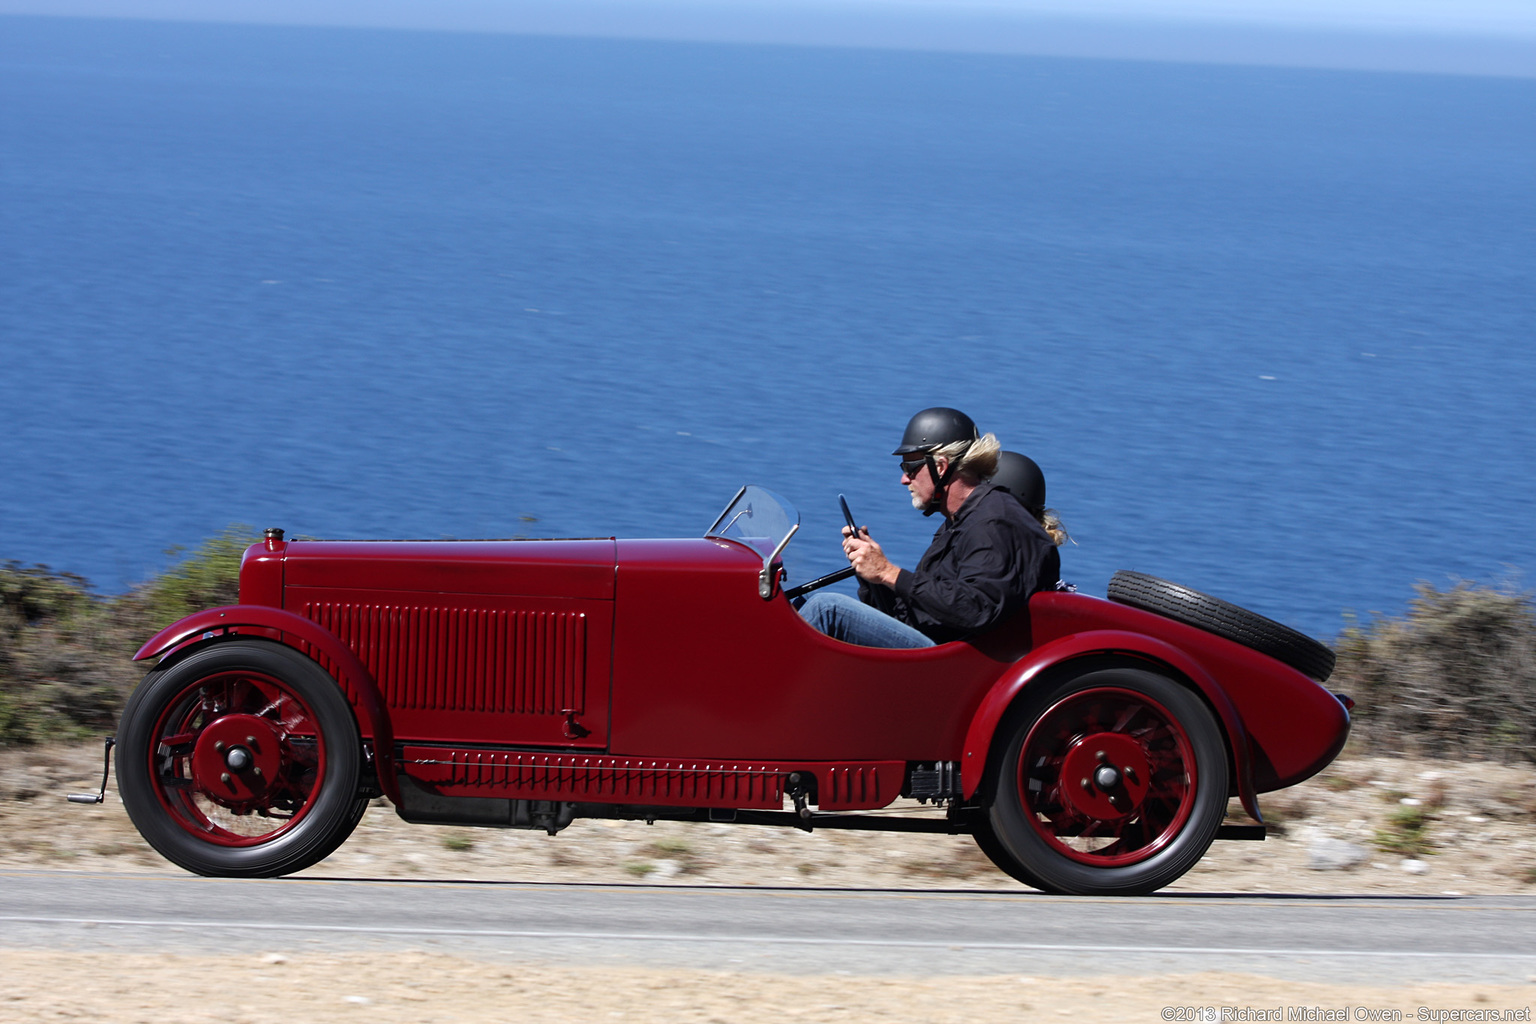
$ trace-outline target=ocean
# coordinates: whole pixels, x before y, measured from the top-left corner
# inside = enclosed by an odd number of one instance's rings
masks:
[[[912,511],[889,452],[918,408],[952,404],[1040,463],[1073,543],[1063,551],[1063,575],[1095,594],[1120,567],[1175,579],[1327,639],[1353,620],[1403,612],[1417,581],[1529,585],[1536,565],[1536,80],[841,49],[0,17],[0,557],[79,573],[112,594],[166,567],[168,554],[237,523],[323,537],[698,536],[743,482],[773,488],[801,510],[796,563],[812,573],[838,567],[839,492],[899,565],[915,563],[935,525]]]

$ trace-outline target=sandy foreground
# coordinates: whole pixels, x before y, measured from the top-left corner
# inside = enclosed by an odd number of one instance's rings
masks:
[[[1401,1009],[1403,1020],[1429,1019],[1419,1012],[1536,1007],[1536,986],[1425,985],[1393,990],[1217,973],[1137,978],[784,976],[752,972],[489,963],[432,952],[333,954],[275,948],[260,957],[131,956],[7,949],[0,931],[0,1022],[57,1020],[274,1022],[309,1021],[971,1021],[1056,1019],[1088,1010],[1097,1020],[1164,1021],[1164,1007],[1248,1008],[1249,1013],[1282,1008],[1348,1009],[1347,1019],[1392,1019],[1375,1011]],[[1265,842],[1220,842],[1171,892],[1383,894],[1536,894],[1536,770],[1527,767],[1385,758],[1343,759],[1315,780],[1262,801],[1274,834]],[[703,824],[578,821],[561,834],[407,826],[380,800],[342,849],[306,874],[334,877],[877,888],[1017,889],[963,837],[791,830]],[[67,805],[62,796],[100,785],[100,748],[80,746],[0,752],[0,867],[100,872],[175,871],[139,839],[111,788],[104,806]]]
[[[375,955],[287,957],[279,953],[243,960],[146,956],[103,958],[74,954],[6,951],[0,1021],[109,1020],[137,1024],[291,1024],[296,1021],[419,1022],[682,1022],[807,1021],[830,1022],[1016,1022],[1063,1019],[1088,1014],[1093,1022],[1197,1020],[1195,1013],[1169,1018],[1163,1008],[1212,1008],[1218,1021],[1224,1008],[1289,1012],[1292,1007],[1347,1009],[1347,1020],[1359,1019],[1357,1008],[1377,1014],[1374,1019],[1419,1020],[1419,1010],[1519,1010],[1536,1003],[1536,986],[1419,985],[1403,989],[1286,983],[1259,976],[1211,973],[1158,977],[1044,978],[1025,976],[894,978],[815,976],[625,968],[577,969],[546,965],[493,965],[424,952]],[[1401,1010],[1398,1019],[1380,1012]]]

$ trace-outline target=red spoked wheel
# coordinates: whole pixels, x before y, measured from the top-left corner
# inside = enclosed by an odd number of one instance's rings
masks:
[[[297,871],[325,857],[349,835],[367,801],[358,794],[361,748],[351,710],[333,679],[314,662],[290,648],[264,641],[226,641],[198,651],[148,676],[130,698],[120,726],[117,761],[120,793],[133,821],[148,842],[171,861],[203,875],[268,876]]]
[[[1025,805],[1026,819],[1036,832],[1063,855],[1080,863],[1099,866],[1129,865],[1148,858],[1167,845],[1189,818],[1198,782],[1198,770],[1186,730],[1166,708],[1146,695],[1118,687],[1104,687],[1073,693],[1054,704],[1029,728],[1018,763],[1020,796]]]
[[[1023,874],[1051,891],[1086,894],[1133,894],[1153,891],[1179,877],[1204,855],[1224,815],[1228,786],[1226,750],[1214,717],[1197,694],[1166,677],[1142,669],[1118,668],[1091,672],[1051,687],[1027,701],[1000,766],[990,821],[1000,844],[1021,866]]]
[[[238,671],[216,674],[193,682],[168,704],[155,729],[152,780],[157,796],[176,823],[201,840],[227,846],[248,846],[271,840],[303,818],[325,777],[325,753],[314,712],[281,681],[263,673]]]

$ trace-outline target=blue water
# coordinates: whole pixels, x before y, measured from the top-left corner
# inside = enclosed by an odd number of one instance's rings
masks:
[[[0,556],[81,572],[111,593],[165,566],[163,551],[239,522],[326,537],[697,535],[743,481],[775,488],[802,510],[801,565],[836,568],[839,491],[900,564],[914,563],[934,525],[911,511],[889,452],[912,411],[954,404],[1040,463],[1076,545],[1064,551],[1064,575],[1098,594],[1118,567],[1165,575],[1328,637],[1353,613],[1401,612],[1417,579],[1496,581],[1536,570],[1536,81],[1057,59],[514,37],[0,18]]]

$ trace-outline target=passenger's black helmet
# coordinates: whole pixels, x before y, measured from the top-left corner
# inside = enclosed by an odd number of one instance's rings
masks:
[[[979,436],[976,426],[970,417],[954,408],[936,407],[923,410],[911,418],[902,437],[900,445],[892,454],[901,455],[930,452],[945,445],[960,441],[976,441]]]
[[[1046,482],[1040,467],[1030,458],[1017,452],[1001,451],[998,457],[998,467],[990,481],[996,486],[1009,491],[1037,519],[1043,514],[1046,501]]]

